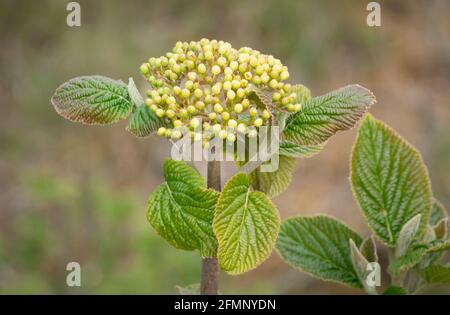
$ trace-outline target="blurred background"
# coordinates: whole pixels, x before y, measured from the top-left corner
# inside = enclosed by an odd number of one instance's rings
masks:
[[[358,83],[372,89],[379,102],[370,112],[392,126],[420,150],[429,169],[435,196],[450,207],[450,2],[445,0],[381,1],[382,27],[367,27],[367,1],[212,1],[114,1],[110,0],[80,1],[82,26],[71,28],[66,25],[66,1],[32,1],[0,0],[0,228],[0,293],[120,293],[155,294],[176,293],[175,286],[199,282],[200,262],[197,252],[180,251],[171,247],[151,229],[145,218],[147,196],[162,180],[161,166],[169,151],[169,143],[155,137],[137,139],[124,130],[125,122],[103,127],[84,126],[66,121],[52,110],[50,99],[55,88],[68,79],[82,74],[101,74],[126,81],[132,75],[143,92],[146,84],[139,74],[139,66],[151,56],[159,56],[170,50],[177,40],[198,40],[203,37],[228,41],[235,47],[248,46],[273,55],[289,67],[292,82],[304,83],[316,96],[351,83]],[[369,231],[353,198],[348,181],[349,157],[356,130],[334,136],[320,155],[298,162],[291,187],[275,200],[283,218],[299,214],[327,213],[340,218],[361,234],[368,235]],[[362,292],[335,284],[320,281],[286,266],[275,253],[258,268],[240,277],[221,275],[221,293],[229,294],[357,294]],[[78,261],[82,268],[82,285],[79,289],[66,287],[66,263]],[[443,287],[431,292],[443,293]]]

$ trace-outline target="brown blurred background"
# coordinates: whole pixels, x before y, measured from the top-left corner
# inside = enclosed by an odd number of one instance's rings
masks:
[[[66,24],[66,1],[26,1],[0,0],[0,260],[0,293],[176,293],[174,286],[199,282],[200,260],[197,253],[173,249],[151,229],[145,218],[145,206],[148,195],[162,181],[161,164],[169,152],[169,144],[155,137],[137,139],[124,130],[125,122],[105,127],[89,127],[68,122],[56,114],[49,101],[54,89],[64,81],[81,74],[101,74],[126,81],[132,75],[144,92],[145,84],[138,71],[139,65],[150,57],[161,55],[172,48],[177,40],[198,40],[203,37],[226,40],[235,47],[248,46],[274,55],[289,67],[292,82],[304,83],[316,96],[351,83],[363,84],[374,92],[379,102],[371,112],[392,126],[420,150],[429,169],[435,195],[446,205],[450,204],[450,2],[445,0],[423,1],[380,1],[382,10],[382,27],[367,27],[367,1],[145,1],[115,1],[109,0],[81,1],[82,27],[69,28]],[[285,193],[275,199],[283,218],[298,214],[326,213],[339,217],[363,235],[368,235],[368,229],[352,196],[348,182],[349,156],[355,135],[353,130],[335,135],[320,155],[298,163],[293,183]],[[310,294],[360,293],[339,285],[320,281],[292,269],[274,255],[256,270],[239,277],[221,275],[221,293]],[[76,261],[82,265],[82,287],[75,289],[65,286],[66,263]]]

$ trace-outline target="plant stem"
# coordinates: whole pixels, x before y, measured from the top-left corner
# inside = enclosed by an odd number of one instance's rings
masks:
[[[219,271],[217,259],[213,257],[214,258],[203,258],[202,261],[201,279],[200,292],[203,295],[218,295],[218,279]],[[207,167],[207,184],[208,188],[212,188],[218,191],[222,190],[221,189],[221,166],[220,161],[209,161]]]

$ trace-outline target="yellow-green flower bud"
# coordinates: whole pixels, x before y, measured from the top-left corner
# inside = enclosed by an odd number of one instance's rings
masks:
[[[302,104],[295,104],[294,107],[294,111],[298,112],[299,111],[302,109]]]
[[[240,88],[236,91],[236,95],[240,98],[243,98],[246,94],[244,89]]]
[[[164,136],[166,131],[166,128],[162,127],[161,127],[157,130],[157,134],[160,136]]]
[[[272,116],[271,115],[268,110],[263,110],[262,115],[262,116],[264,119],[268,119]]]
[[[217,59],[217,64],[222,67],[224,67],[227,63],[227,59],[224,57],[222,56]]]
[[[223,89],[226,90],[230,90],[232,86],[231,82],[229,81],[227,81],[223,83]]]
[[[232,119],[230,119],[227,124],[229,126],[227,127],[234,128],[236,127],[238,123],[237,124],[236,120]]]
[[[180,139],[182,135],[180,131],[178,130],[173,130],[171,134],[171,138],[176,139]]]
[[[159,108],[158,108],[155,113],[156,113],[157,116],[161,118],[162,117],[165,115],[165,111],[163,109]]]
[[[214,124],[212,128],[215,133],[219,133],[222,129],[221,125],[219,124]]]
[[[214,95],[218,95],[221,91],[221,85],[220,83],[216,83],[216,84],[212,86],[211,91]]]
[[[240,86],[240,81],[236,80],[232,80],[231,84],[233,89],[235,89],[235,90],[239,88]]]
[[[170,129],[166,129],[165,132],[165,136],[169,138],[170,136],[171,138],[172,130]]]
[[[193,118],[192,120],[191,118],[189,125],[190,123],[190,127],[195,128],[199,126],[200,124],[200,120],[197,118]]]
[[[186,109],[180,109],[179,114],[180,118],[186,118],[188,117],[188,113]]]
[[[197,99],[200,99],[203,95],[203,91],[201,89],[197,88],[196,90],[195,88],[194,95]]]
[[[174,120],[173,123],[174,128],[180,128],[183,124],[181,120]]]
[[[233,70],[229,67],[226,67],[224,70],[224,74],[227,75],[231,76],[233,74]]]
[[[222,120],[226,121],[227,120],[230,118],[230,114],[227,112],[225,111],[221,113],[221,116]]]
[[[277,92],[275,92],[274,94],[273,92],[272,99],[274,101],[279,101],[281,98],[281,94]]]
[[[241,103],[244,109],[248,108],[249,104],[250,106],[250,101],[247,99],[243,99]]]
[[[249,109],[249,112],[250,116],[256,116],[258,113],[257,109],[253,107]]]
[[[238,113],[238,114],[242,112],[243,108],[243,105],[240,103],[236,103],[238,104],[235,104],[234,108],[234,112]]]
[[[211,72],[213,75],[217,75],[220,74],[221,70],[220,66],[216,65],[215,65],[211,68]]]
[[[189,89],[186,88],[182,90],[181,93],[181,97],[185,99],[189,98],[190,94],[190,93]]]
[[[230,67],[233,71],[237,70],[239,66],[238,62],[234,61],[231,61],[229,67],[230,65]]]
[[[273,88],[271,89],[276,89],[278,84],[277,80],[273,79],[269,82],[269,87]]]
[[[227,138],[227,131],[225,130],[220,130],[218,133],[218,135],[220,139],[224,139]]]
[[[147,75],[149,73],[149,69],[148,66],[150,66],[146,63],[142,64],[140,67],[140,71],[143,75]]]
[[[193,114],[197,111],[196,110],[195,106],[191,105],[190,104],[187,108],[188,113]]]
[[[197,101],[195,104],[195,107],[199,110],[203,110],[205,107],[205,103],[201,101]]]
[[[286,80],[289,79],[289,72],[287,71],[282,71],[280,75],[280,79],[282,80]]]
[[[244,123],[240,123],[239,125],[238,123],[237,130],[237,131],[241,133],[245,133],[246,131],[246,125]]]
[[[258,127],[262,126],[263,122],[264,121],[260,118],[256,118],[258,119],[255,119],[254,124],[253,122],[254,126]]]
[[[217,114],[214,112],[212,112],[208,114],[208,118],[212,121],[216,119],[217,118]]]
[[[206,67],[205,65],[201,63],[201,64],[198,65],[197,69],[199,73],[204,74],[206,73]]]
[[[223,108],[221,104],[218,103],[214,105],[214,111],[218,113],[222,113],[223,109]]]
[[[227,97],[229,100],[233,100],[236,96],[235,92],[233,90],[229,90],[227,93]]]
[[[167,114],[165,115],[169,118],[173,118],[175,116],[175,112],[173,110],[169,109],[168,109],[165,114]]]

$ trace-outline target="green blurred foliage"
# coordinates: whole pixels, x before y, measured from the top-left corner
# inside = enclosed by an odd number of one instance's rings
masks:
[[[394,127],[422,151],[430,172],[436,197],[450,206],[450,132],[448,128],[450,96],[450,26],[448,17],[450,2],[443,0],[422,1],[392,0],[380,1],[382,8],[382,28],[369,28],[366,24],[366,1],[229,0],[165,1],[81,0],[82,27],[70,29],[66,24],[66,1],[0,0],[0,96],[0,293],[176,293],[174,286],[199,282],[200,260],[197,253],[173,249],[151,229],[145,219],[145,206],[148,195],[162,181],[161,166],[170,146],[154,136],[144,140],[134,138],[124,130],[124,123],[103,127],[82,126],[65,121],[55,113],[49,101],[56,87],[69,78],[84,74],[101,74],[125,80],[132,75],[143,92],[145,84],[139,75],[139,65],[152,56],[158,56],[169,50],[177,40],[196,40],[205,37],[227,40],[235,47],[248,46],[274,55],[289,67],[292,81],[305,84],[317,95],[350,83],[359,83],[368,87],[377,95],[378,102],[373,111],[376,116]],[[347,180],[348,158],[355,134],[352,130],[332,140],[319,156],[299,163],[293,184],[287,192],[275,200],[283,218],[291,215],[324,212],[340,217],[359,232],[368,234],[367,228],[352,197]],[[221,276],[222,293],[356,293],[360,292],[313,279],[288,267],[275,254],[259,268],[240,277]],[[82,288],[68,288],[65,284],[66,264],[75,260],[82,265]]]

